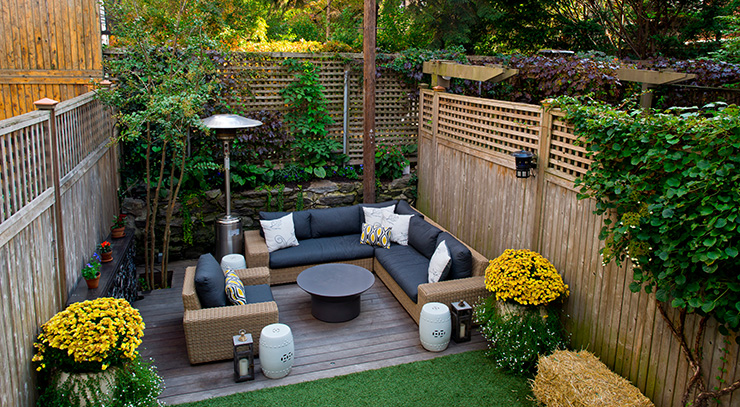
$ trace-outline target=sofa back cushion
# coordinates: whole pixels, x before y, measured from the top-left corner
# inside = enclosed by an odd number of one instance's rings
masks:
[[[226,306],[228,302],[225,290],[225,276],[218,262],[209,252],[200,256],[196,269],[194,279],[195,289],[202,307],[206,308]]]
[[[419,218],[424,219],[424,215],[420,212],[410,206],[407,201],[403,200],[399,200],[397,204],[395,209],[395,213],[399,214],[410,215],[417,215]]]
[[[321,209],[312,209],[307,211],[310,213],[311,233],[311,238],[351,235],[357,235],[358,240],[361,229],[361,208],[357,205],[352,206]]]
[[[471,250],[449,233],[443,232],[437,236],[437,244],[445,241],[447,247],[451,258],[452,259],[449,273],[446,279],[449,280],[471,277],[473,263]]]
[[[296,238],[300,240],[311,238],[311,226],[310,222],[311,216],[310,211],[306,210],[302,211],[293,212],[293,220]],[[259,211],[260,220],[273,220],[281,218],[292,212],[269,212]],[[260,233],[264,238],[264,233],[260,229]]]
[[[437,238],[441,231],[440,229],[434,226],[417,216],[411,216],[409,223],[408,241],[410,246],[411,246],[428,259],[431,258],[437,246]]]

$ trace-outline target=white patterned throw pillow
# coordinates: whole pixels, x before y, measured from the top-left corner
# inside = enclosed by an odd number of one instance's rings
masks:
[[[430,260],[428,271],[428,283],[434,283],[440,281],[449,271],[451,260],[450,254],[445,241],[443,240],[437,247]]]
[[[280,249],[299,245],[297,238],[296,237],[292,213],[283,217],[273,220],[260,220],[261,225],[264,232],[266,244],[268,248],[268,252],[272,252]]]
[[[407,246],[408,242],[410,218],[415,215],[407,215],[391,213],[390,215],[386,215],[383,219],[382,226],[391,228],[391,235],[390,240],[395,243],[405,246]]]
[[[365,223],[370,225],[379,227],[383,225],[383,218],[390,215],[394,213],[395,206],[391,204],[391,206],[379,208],[371,207],[362,207],[364,213],[365,219]]]

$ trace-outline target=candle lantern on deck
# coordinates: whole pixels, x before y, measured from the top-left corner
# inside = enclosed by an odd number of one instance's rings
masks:
[[[452,339],[457,343],[469,341],[471,340],[472,321],[473,308],[465,301],[451,303],[452,335]]]
[[[241,382],[254,379],[254,359],[253,342],[251,334],[247,334],[245,330],[240,330],[240,334],[233,336],[234,354],[234,362],[235,382]]]
[[[241,254],[243,247],[242,226],[240,218],[231,216],[230,175],[230,155],[231,145],[236,136],[236,130],[261,126],[263,123],[259,121],[232,114],[221,114],[211,116],[203,120],[203,124],[207,127],[215,130],[217,139],[223,142],[225,177],[225,198],[226,212],[225,216],[216,220],[216,258],[219,262],[224,255],[233,253]]]
[[[512,153],[512,155],[515,159],[516,173],[516,178],[528,178],[530,175],[530,170],[536,167],[536,165],[533,160],[534,156],[532,152],[522,150]]]

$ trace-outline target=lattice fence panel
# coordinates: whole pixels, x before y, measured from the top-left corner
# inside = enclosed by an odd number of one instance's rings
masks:
[[[575,178],[583,175],[587,172],[592,161],[587,156],[586,145],[578,145],[577,138],[574,134],[573,130],[573,126],[564,121],[565,114],[561,111],[556,110],[552,110],[551,141],[549,163],[549,169],[560,172],[566,175],[570,178]]]
[[[438,135],[445,136],[463,143],[475,146],[482,149],[491,150],[508,155],[516,151],[525,150],[537,153],[540,134],[541,118],[541,108],[537,106],[504,102],[446,94],[441,94],[439,106]]]
[[[288,109],[279,91],[294,81],[294,75],[290,73],[281,65],[286,58],[297,58],[311,62],[319,67],[320,82],[324,87],[324,93],[327,103],[327,109],[334,122],[327,130],[330,136],[341,142],[343,137],[345,71],[349,71],[348,154],[353,163],[362,162],[363,108],[363,96],[361,62],[361,54],[345,54],[341,57],[331,54],[319,54],[244,53],[235,55],[232,63],[225,72],[230,84],[239,96],[231,98],[228,102],[243,112],[252,112],[262,110],[275,110],[284,111]],[[418,127],[418,104],[415,97],[409,98],[410,90],[393,72],[384,71],[376,82],[376,144],[415,144]]]
[[[433,131],[433,102],[434,98],[433,96],[433,92],[429,91],[423,91],[421,94],[422,105],[421,108],[422,109],[421,116],[420,130],[431,135]]]
[[[93,92],[84,95],[58,104],[56,112],[56,123],[59,140],[60,168],[60,173],[62,177],[68,174],[86,157],[96,149],[112,135],[112,130],[109,109],[105,107],[101,101],[95,99]]]
[[[47,122],[43,120],[49,115],[42,112],[31,112],[7,121],[8,126],[0,128],[0,199],[0,224],[40,195],[49,187],[49,176],[50,170],[48,158],[49,157],[46,126]]]

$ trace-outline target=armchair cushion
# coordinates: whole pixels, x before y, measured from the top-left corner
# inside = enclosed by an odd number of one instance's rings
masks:
[[[250,285],[244,286],[244,290],[246,294],[247,304],[253,304],[263,302],[275,301],[273,296],[269,284],[261,284],[259,285]]]
[[[199,300],[203,308],[220,307],[225,306],[229,303],[225,291],[225,279],[224,274],[218,262],[209,252],[200,256],[195,273],[195,289]]]

